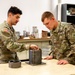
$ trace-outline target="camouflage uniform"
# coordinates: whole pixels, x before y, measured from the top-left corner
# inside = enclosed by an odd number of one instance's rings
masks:
[[[9,26],[6,22],[5,20],[1,25],[0,23],[0,63],[4,63],[9,61],[10,60],[14,60],[14,59],[18,60],[17,53],[15,52],[20,52],[25,50],[28,49],[29,49],[29,45],[25,44],[27,45],[19,43],[15,42],[18,40],[15,34],[15,32],[14,28]]]
[[[65,23],[59,22],[59,24],[57,28],[51,31],[52,35],[51,37],[52,45],[52,49],[51,47],[53,58],[60,60],[58,59],[66,59],[69,63],[74,64],[75,64],[75,29],[74,25],[68,24],[70,23]]]

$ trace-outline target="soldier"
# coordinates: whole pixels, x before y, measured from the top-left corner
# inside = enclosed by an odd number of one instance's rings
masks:
[[[51,34],[51,39],[52,45],[51,43],[52,47],[51,45],[51,51],[50,56],[48,56],[45,58],[43,58],[48,60],[53,58],[58,60],[57,64],[62,65],[69,64],[67,63],[74,64],[75,64],[75,30],[74,25],[73,25],[70,23],[59,22],[55,19],[53,14],[51,12],[47,11],[43,13],[42,16],[41,20],[46,27],[50,30]]]
[[[33,45],[25,44],[17,43],[17,39],[18,40],[16,36],[15,31],[13,27],[13,25],[16,25],[19,21],[21,14],[22,16],[22,11],[18,8],[14,6],[11,6],[9,10],[8,9],[7,20],[5,21],[1,24],[0,25],[0,63],[6,63],[10,61],[11,60],[18,60],[17,53],[15,52],[20,52],[26,50],[28,50],[30,48],[34,50],[39,50],[39,47],[35,45],[31,44]]]

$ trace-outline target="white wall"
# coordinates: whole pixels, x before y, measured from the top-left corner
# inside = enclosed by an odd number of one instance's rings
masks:
[[[61,0],[61,3],[64,3],[75,4],[75,0]]]
[[[56,18],[57,19],[61,17],[61,15],[57,15],[58,11],[60,14],[60,8],[59,11],[57,10],[58,0],[0,0],[0,23],[2,23],[5,19],[6,21],[7,16],[7,12],[11,5],[12,6],[16,6],[22,10],[23,12],[23,14],[20,19],[20,22],[14,27],[16,31],[20,31],[21,34],[23,34],[23,30],[26,30],[32,32],[32,26],[37,26],[39,30],[40,33],[42,31],[40,30],[45,30],[50,31],[42,24],[41,20],[41,16],[44,11],[51,11],[54,15]],[[62,3],[70,3],[74,4],[75,2],[75,0],[60,0],[62,5]]]
[[[7,16],[7,12],[11,5],[12,6],[16,6],[22,10],[23,11],[23,15],[21,16],[20,21],[14,28],[17,30],[15,31],[20,31],[21,35],[22,34],[24,29],[25,30],[32,32],[32,26],[37,26],[39,30],[40,33],[42,31],[40,30],[45,30],[50,31],[42,24],[41,20],[41,16],[44,11],[51,11],[55,16],[56,17],[57,16],[56,13],[57,15],[56,10],[57,12],[56,8],[57,2],[58,4],[57,0],[0,0],[0,23],[2,23],[5,19],[6,21]]]

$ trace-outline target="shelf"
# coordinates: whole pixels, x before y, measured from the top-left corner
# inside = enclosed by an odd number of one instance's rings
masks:
[[[50,38],[39,38],[35,39],[19,39],[18,42],[20,43],[23,42],[21,43],[26,42],[41,42],[50,41]]]
[[[68,15],[66,16],[71,16],[75,17],[75,15]]]
[[[75,24],[75,15],[70,15],[70,13],[73,13],[75,9],[74,10],[75,6],[74,4],[62,4],[61,11],[61,20],[62,22],[66,22],[70,23]]]

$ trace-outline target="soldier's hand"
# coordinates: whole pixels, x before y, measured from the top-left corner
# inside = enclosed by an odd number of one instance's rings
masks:
[[[30,44],[30,49],[35,50],[40,50],[38,46],[33,44],[31,46]]]
[[[53,58],[53,56],[48,56],[43,59],[48,60],[49,60]]]
[[[56,63],[59,65],[64,65],[70,63],[66,60],[60,60]]]

